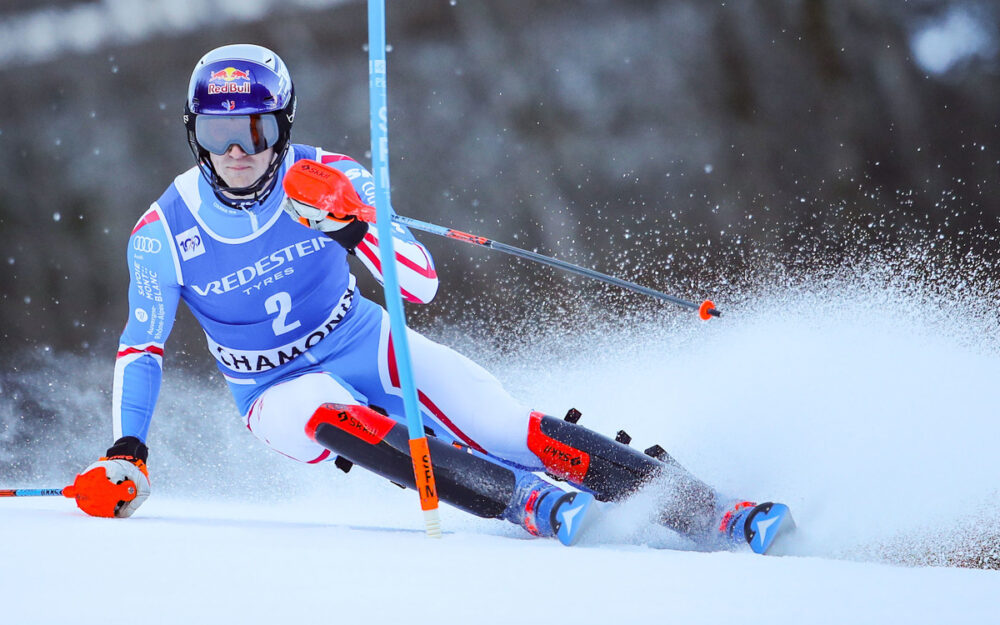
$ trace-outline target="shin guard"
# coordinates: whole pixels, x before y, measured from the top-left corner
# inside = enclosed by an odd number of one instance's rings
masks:
[[[539,457],[550,474],[592,491],[600,501],[621,501],[655,480],[665,483],[661,522],[672,529],[688,535],[703,533],[710,525],[715,513],[716,493],[712,488],[692,475],[665,452],[656,459],[635,449],[571,422],[534,412],[530,415],[527,444],[530,450]]]
[[[528,435],[528,448],[540,458],[549,473],[556,477],[593,491],[599,500],[612,501],[625,498],[659,475],[665,464],[625,445],[578,425],[533,411],[530,417]]]
[[[414,489],[416,485],[406,426],[365,406],[327,403],[321,406],[314,414],[306,426],[306,434],[321,445],[349,461],[401,485]],[[515,494],[516,475],[509,469],[486,459],[477,453],[464,448],[458,448],[430,436],[427,440],[433,463],[434,475],[440,500],[479,517],[500,518]]]

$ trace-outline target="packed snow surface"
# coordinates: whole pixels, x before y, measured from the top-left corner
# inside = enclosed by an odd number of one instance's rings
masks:
[[[585,544],[572,548],[530,537],[511,525],[443,509],[444,538],[425,538],[415,495],[357,469],[346,475],[331,466],[302,466],[262,448],[239,424],[230,401],[216,383],[169,373],[150,439],[153,497],[129,520],[90,519],[61,497],[0,500],[0,597],[5,605],[0,623],[102,623],[125,619],[146,623],[266,623],[325,622],[544,623],[739,623],[763,618],[772,623],[948,623],[996,622],[1000,571],[972,567],[976,557],[996,558],[997,514],[1000,420],[995,419],[1000,372],[994,316],[976,307],[961,285],[921,290],[904,281],[864,275],[805,283],[717,302],[725,316],[706,324],[673,309],[602,322],[599,326],[540,334],[515,351],[474,353],[516,394],[539,409],[559,416],[573,405],[585,415],[581,423],[609,435],[624,427],[641,449],[658,442],[691,471],[733,496],[788,503],[800,527],[775,556],[701,551],[668,531],[645,522],[652,512],[644,496],[611,511]],[[186,453],[183,442],[197,439],[196,453]],[[60,483],[1,485],[46,488]]]

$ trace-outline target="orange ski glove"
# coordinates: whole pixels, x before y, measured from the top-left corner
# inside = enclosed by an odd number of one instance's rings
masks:
[[[150,482],[145,461],[148,456],[148,448],[137,438],[129,436],[119,439],[107,452],[107,456],[90,465],[77,476],[66,495],[74,497],[79,508],[91,516],[110,517],[130,517],[150,495]]]

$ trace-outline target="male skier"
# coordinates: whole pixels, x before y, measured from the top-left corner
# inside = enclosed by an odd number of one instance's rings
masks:
[[[130,277],[128,322],[122,334],[114,374],[112,447],[76,478],[77,503],[90,515],[130,517],[149,495],[146,439],[161,381],[163,349],[182,298],[197,319],[249,431],[275,451],[308,464],[334,460],[343,469],[355,463],[401,484],[414,485],[393,344],[386,311],[360,294],[346,259],[353,254],[379,280],[383,261],[375,235],[347,204],[331,214],[287,195],[282,183],[291,166],[303,160],[343,171],[363,203],[373,204],[374,186],[371,174],[351,157],[289,142],[297,104],[292,80],[281,58],[263,46],[238,44],[216,48],[199,60],[190,79],[184,119],[196,166],[178,176],[134,225],[127,252]],[[478,516],[507,519],[534,534],[573,544],[597,500],[618,502],[658,479],[669,488],[660,519],[663,524],[703,544],[749,544],[754,551],[764,553],[780,526],[792,524],[783,504],[757,504],[722,497],[658,449],[645,454],[575,424],[533,411],[510,396],[490,373],[453,350],[408,331],[421,411],[433,434],[429,439],[440,499]],[[431,256],[405,227],[393,224],[401,293],[410,302],[427,303],[439,286]],[[543,471],[577,488],[565,490],[535,475]],[[137,492],[106,497],[109,488],[131,483]]]

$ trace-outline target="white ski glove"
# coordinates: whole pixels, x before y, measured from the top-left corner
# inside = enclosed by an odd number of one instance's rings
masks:
[[[340,230],[357,220],[353,215],[349,215],[342,219],[338,219],[328,212],[291,198],[287,196],[282,205],[283,210],[295,220],[311,228],[328,234]]]
[[[364,237],[368,230],[368,223],[360,220],[353,215],[346,215],[341,219],[326,211],[291,198],[287,196],[282,205],[284,211],[301,224],[324,233],[349,251],[353,250]]]

